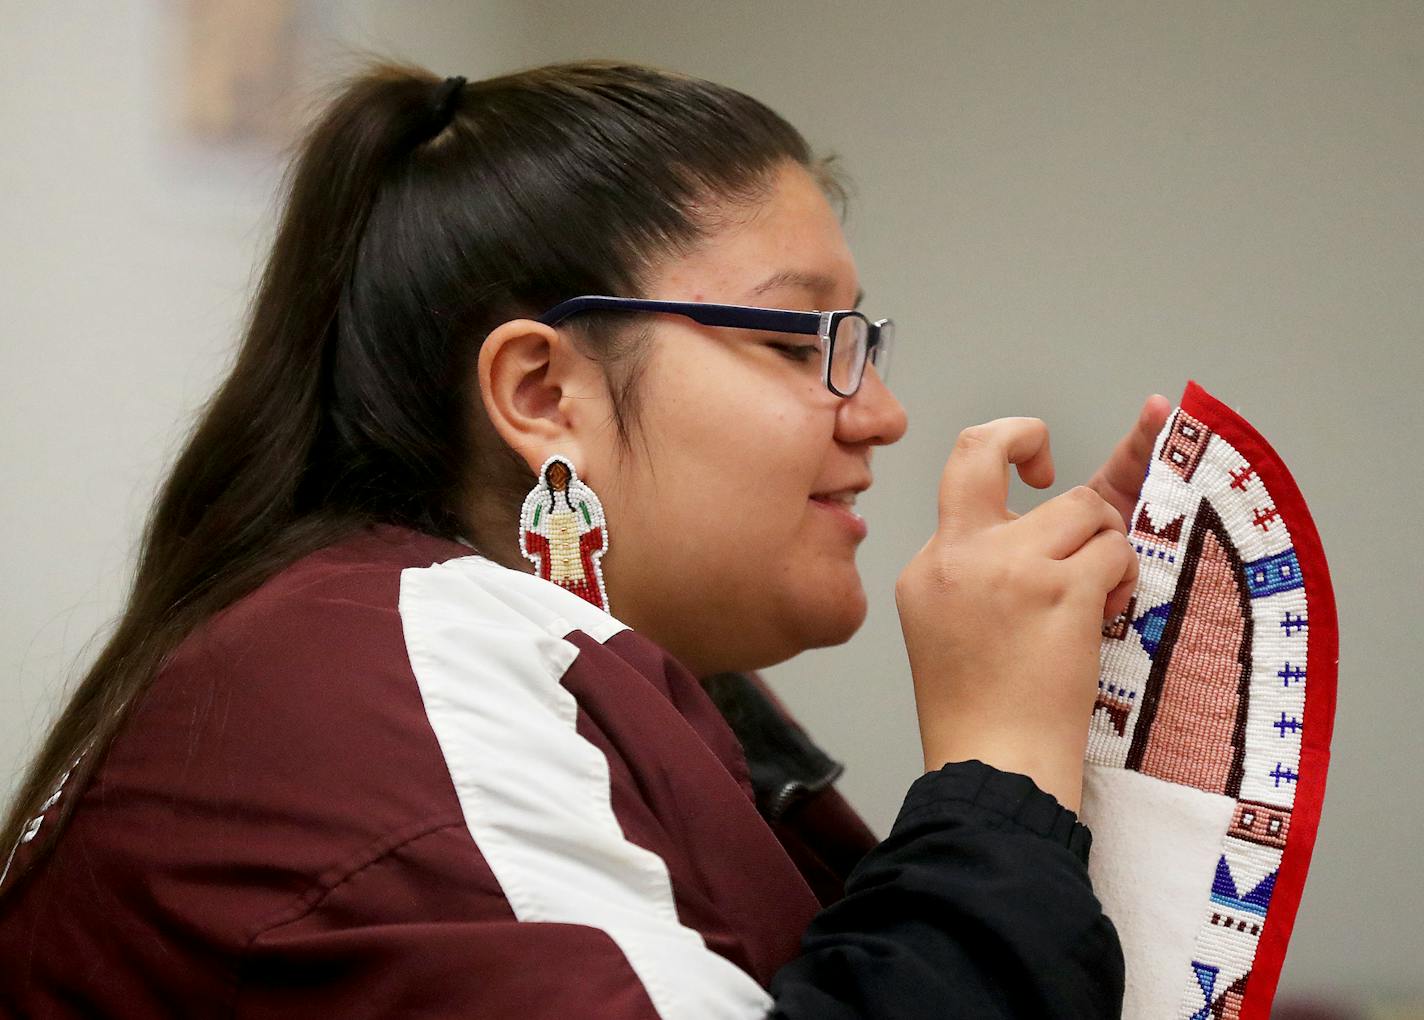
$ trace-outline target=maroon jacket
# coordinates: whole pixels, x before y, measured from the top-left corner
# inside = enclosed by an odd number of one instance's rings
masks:
[[[1027,780],[970,763],[918,780],[889,841],[877,841],[829,785],[838,769],[771,705],[757,680],[729,674],[704,687],[663,649],[561,587],[473,555],[464,545],[382,525],[298,561],[191,635],[166,664],[85,788],[59,794],[80,798],[51,856],[0,901],[0,1006],[23,1016],[334,1016],[709,1017],[887,1015],[883,1001],[1014,1002],[1016,970],[1068,969],[1074,1016],[1080,1001],[1111,1005],[1118,944],[1086,881],[1087,830]],[[1005,916],[1020,943],[976,960],[947,930],[1004,940]],[[755,785],[742,744],[758,749]],[[992,889],[997,868],[1014,880]]]

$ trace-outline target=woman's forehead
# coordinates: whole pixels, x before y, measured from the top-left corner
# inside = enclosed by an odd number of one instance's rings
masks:
[[[716,219],[719,224],[693,252],[664,266],[656,281],[657,296],[745,304],[790,303],[823,307],[847,307],[846,302],[858,298],[858,275],[835,210],[807,170],[793,164],[782,168],[774,179],[774,185],[754,207],[743,207]]]
[[[799,249],[774,243],[762,247],[744,244],[709,246],[691,256],[676,260],[655,277],[650,296],[672,299],[754,305],[790,304],[823,309],[858,307],[864,296],[854,263],[844,245],[807,245]]]
[[[758,300],[783,290],[798,290],[807,291],[814,295],[833,295],[840,291],[843,285],[831,273],[812,270],[784,269],[774,272],[751,290],[750,297]],[[858,287],[852,307],[858,307],[864,299],[864,290]]]

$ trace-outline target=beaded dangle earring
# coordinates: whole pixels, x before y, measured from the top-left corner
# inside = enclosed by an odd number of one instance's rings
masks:
[[[607,525],[600,500],[590,487],[579,479],[570,458],[554,454],[542,465],[539,481],[526,497],[522,506],[520,526],[520,552],[535,565],[539,576],[565,588],[608,613],[609,609],[600,560],[608,545]]]

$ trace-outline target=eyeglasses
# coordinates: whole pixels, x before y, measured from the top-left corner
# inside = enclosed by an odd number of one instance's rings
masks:
[[[801,311],[697,302],[682,302],[600,296],[581,296],[563,301],[537,318],[539,322],[552,326],[575,314],[587,311],[625,311],[667,313],[685,316],[705,325],[818,336],[822,353],[822,380],[832,393],[844,398],[852,397],[859,387],[867,360],[875,365],[882,382],[887,380],[895,326],[889,318],[873,322],[856,310],[820,311]]]

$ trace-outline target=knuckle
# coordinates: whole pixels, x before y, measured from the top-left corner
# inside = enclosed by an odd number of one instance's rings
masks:
[[[1021,417],[1005,420],[1014,424],[1016,431],[1040,441],[1047,437],[1048,427],[1043,419],[1036,417]]]
[[[958,435],[955,446],[960,449],[977,449],[988,445],[992,430],[988,424],[975,424],[962,429]]]
[[[924,583],[940,594],[955,591],[964,582],[964,566],[958,557],[945,548],[927,561],[923,575]]]
[[[1098,492],[1086,484],[1079,484],[1068,490],[1064,495],[1070,501],[1083,507],[1095,511],[1106,503]]]
[[[960,579],[961,572],[955,558],[943,541],[933,541],[918,553],[898,576],[895,585],[896,600],[918,598],[929,592],[943,592],[953,589]]]
[[[911,561],[898,576],[894,585],[894,590],[897,600],[912,594],[917,585],[919,570],[919,559]]]
[[[1081,583],[1075,571],[1068,569],[1056,569],[1044,572],[1034,579],[1037,591],[1042,599],[1051,605],[1058,605],[1067,599]]]
[[[1118,537],[1118,546],[1121,555],[1129,565],[1133,575],[1137,573],[1139,566],[1139,562],[1134,545],[1127,535],[1123,533],[1116,533]]]
[[[994,560],[989,581],[994,588],[1022,593],[1031,593],[1045,591],[1051,592],[1057,581],[1055,572],[1042,569],[1042,564],[1028,557],[1005,557]]]
[[[1009,558],[998,558],[989,561],[984,570],[984,581],[987,586],[1002,589],[1011,589],[1017,587],[1018,583],[1024,572],[1015,559]]]

